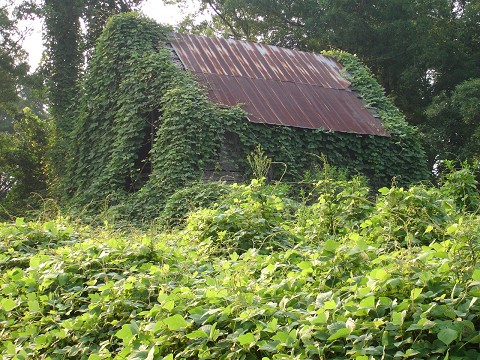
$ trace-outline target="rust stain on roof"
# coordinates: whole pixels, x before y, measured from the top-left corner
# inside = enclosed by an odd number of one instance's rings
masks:
[[[247,112],[249,121],[256,123],[261,123],[362,134],[390,136],[381,123],[366,109],[364,104],[350,88],[350,83],[340,73],[341,65],[332,58],[321,55],[260,44],[242,41],[181,34],[172,34],[171,45],[186,68],[195,74],[199,82],[206,86],[209,98],[216,103],[230,106],[239,105]]]

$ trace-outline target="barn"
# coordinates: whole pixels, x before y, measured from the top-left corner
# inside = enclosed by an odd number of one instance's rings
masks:
[[[244,41],[173,33],[169,42],[174,57],[182,68],[192,73],[200,84],[206,89],[209,100],[221,106],[240,106],[245,112],[245,117],[250,123],[277,126],[361,135],[390,136],[373,108],[367,109],[366,105],[357,92],[353,91],[351,84],[342,73],[343,67],[334,59],[328,56]],[[221,169],[208,169],[205,174],[208,178],[240,180],[244,171],[233,163],[222,161]],[[234,148],[238,151],[238,140],[232,133],[228,133],[224,149]]]
[[[70,191],[92,201],[108,197],[153,199],[157,198],[159,202],[174,191],[200,179],[241,181],[250,177],[246,156],[259,144],[274,162],[273,178],[298,179],[319,160],[320,155],[326,156],[330,163],[363,173],[369,178],[374,186],[389,184],[394,177],[398,183],[409,183],[421,180],[427,176],[425,157],[414,128],[406,123],[402,114],[385,95],[369,71],[355,56],[341,52],[318,54],[243,41],[174,33],[167,28],[137,14],[132,13],[114,16],[105,28],[86,73],[83,92],[75,116],[74,144],[71,156],[73,160],[70,170]]]

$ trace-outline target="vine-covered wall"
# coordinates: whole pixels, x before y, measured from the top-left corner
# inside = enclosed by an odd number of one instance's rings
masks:
[[[366,173],[374,185],[388,184],[394,176],[400,184],[415,182],[427,178],[426,160],[415,130],[406,123],[402,115],[384,95],[381,88],[366,68],[353,56],[343,52],[330,53],[346,67],[346,75],[369,105],[376,107],[383,123],[394,136],[390,137],[368,136],[249,123],[240,108],[222,109],[209,101],[204,90],[195,80],[191,74],[177,66],[167,45],[169,29],[135,13],[129,13],[112,17],[100,38],[85,77],[79,108],[72,117],[75,129],[72,135],[68,170],[65,185],[70,197],[80,204],[97,203],[109,199],[110,204],[119,204],[131,214],[153,214],[160,211],[165,201],[175,190],[201,178],[204,170],[220,162],[219,154],[226,131],[237,134],[242,150],[235,158],[241,169],[247,169],[246,157],[259,143],[274,161],[284,165],[276,167],[288,178],[298,178],[318,160],[320,154],[326,155],[330,163]]]

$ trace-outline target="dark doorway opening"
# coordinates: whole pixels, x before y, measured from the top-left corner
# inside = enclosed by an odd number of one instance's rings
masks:
[[[143,132],[144,136],[137,152],[137,156],[134,165],[134,171],[131,177],[128,179],[126,189],[129,192],[134,192],[140,190],[145,184],[147,182],[152,171],[151,152],[154,138],[158,128],[158,120],[161,114],[158,110],[154,110],[147,115],[144,130]]]

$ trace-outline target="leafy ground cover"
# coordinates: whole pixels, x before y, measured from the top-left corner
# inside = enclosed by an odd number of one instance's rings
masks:
[[[294,359],[480,359],[480,266],[478,262],[480,218],[476,212],[480,203],[475,179],[467,169],[448,175],[441,187],[382,188],[373,200],[363,179],[324,176],[294,189],[283,184],[271,185],[255,180],[249,185],[236,185],[206,208],[196,210],[185,220],[174,222],[174,229],[115,230],[110,226],[95,229],[60,218],[47,223],[18,221],[0,224],[0,353],[3,359]],[[182,206],[181,195],[176,194],[175,202]],[[169,214],[177,214],[173,206]]]

